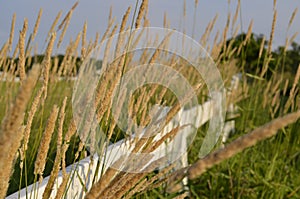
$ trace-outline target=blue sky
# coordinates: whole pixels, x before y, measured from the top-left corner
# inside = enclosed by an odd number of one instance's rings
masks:
[[[39,51],[44,50],[44,42],[48,31],[55,17],[61,9],[64,16],[76,1],[69,0],[65,1],[57,0],[46,1],[46,0],[7,0],[1,1],[0,8],[0,46],[8,39],[13,12],[17,14],[14,43],[15,45],[18,39],[17,34],[22,27],[23,19],[27,16],[29,23],[29,31],[32,32],[35,21],[40,8],[43,8],[43,13],[39,30],[36,40]],[[81,0],[73,15],[71,22],[62,46],[58,51],[62,51],[71,38],[75,38],[77,33],[81,31],[85,20],[88,24],[87,39],[93,39],[97,31],[103,34],[106,28],[110,5],[113,6],[113,17],[114,15],[119,23],[128,6],[134,7],[136,1],[130,0]],[[149,0],[149,17],[151,26],[162,27],[164,12],[166,12],[171,24],[171,28],[174,28],[181,32],[185,26],[187,35],[192,36],[192,32],[194,11],[194,0],[187,0],[187,14],[185,23],[182,19],[183,13],[183,0]],[[200,0],[197,8],[197,13],[195,31],[195,37],[198,41],[210,20],[218,13],[219,17],[214,29],[214,34],[218,30],[222,31],[225,25],[228,11],[234,14],[238,0],[231,0],[229,5],[227,0]],[[253,32],[260,33],[269,36],[271,28],[273,4],[273,0],[241,0],[242,19],[237,22],[243,26],[243,31],[247,31],[250,20],[254,20]],[[296,7],[300,8],[300,0],[291,0],[285,1],[281,0],[277,2],[278,17],[277,24],[275,31],[274,46],[284,45],[287,33],[290,36],[300,30],[300,11],[297,15],[291,28],[288,33],[286,32],[290,16]],[[295,40],[300,44],[300,34]]]

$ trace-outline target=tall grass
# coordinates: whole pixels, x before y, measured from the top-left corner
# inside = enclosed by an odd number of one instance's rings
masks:
[[[93,105],[96,110],[96,120],[108,138],[102,148],[98,149],[103,156],[108,144],[124,138],[130,140],[134,145],[132,152],[150,153],[166,142],[173,139],[183,126],[175,127],[159,140],[152,138],[132,139],[119,128],[112,115],[112,106],[113,91],[117,89],[122,77],[136,62],[134,55],[127,52],[128,46],[137,44],[140,38],[136,35],[134,42],[120,34],[114,47],[110,37],[119,32],[149,25],[147,17],[148,1],[137,2],[134,9],[128,8],[120,24],[116,24],[111,10],[107,29],[99,42],[99,32],[95,36],[95,41],[87,42],[88,22],[83,23],[83,29],[74,41],[70,41],[63,58],[53,52],[54,46],[60,48],[74,11],[78,5],[78,1],[59,23],[62,12],[59,12],[51,26],[46,40],[48,44],[41,61],[37,54],[31,55],[30,49],[38,31],[42,10],[39,12],[30,41],[25,41],[29,22],[25,19],[24,24],[19,36],[19,41],[11,57],[15,19],[13,14],[10,36],[0,52],[0,70],[4,72],[0,78],[0,92],[0,117],[1,121],[0,136],[0,172],[0,188],[0,199],[50,175],[50,179],[42,198],[49,198],[52,193],[53,184],[61,167],[63,177],[63,181],[59,188],[55,198],[63,198],[66,194],[72,175],[66,171],[66,165],[72,164],[96,151],[96,145],[89,146],[92,150],[88,151],[84,141],[92,134],[79,138],[75,121],[72,112],[72,90],[74,86],[72,78],[78,75],[78,70],[81,64],[89,61],[89,56],[98,43],[106,42],[102,65],[103,75],[96,86],[95,101]],[[254,74],[247,74],[243,67],[238,66],[235,57],[239,55],[245,60],[244,50],[251,38],[253,22],[250,23],[245,37],[238,48],[233,46],[233,42],[226,42],[231,29],[234,39],[239,29],[237,22],[240,5],[239,3],[231,23],[231,14],[228,14],[227,21],[222,33],[211,35],[217,20],[218,15],[210,22],[201,38],[201,42],[211,54],[222,74],[226,87],[229,87],[232,75],[239,73],[243,74],[240,87],[228,96],[228,106],[231,102],[239,109],[236,117],[227,119],[236,121],[236,133],[230,137],[224,148],[217,146],[213,152],[202,159],[198,159],[198,152],[207,124],[198,129],[198,133],[188,152],[189,166],[176,171],[173,163],[161,170],[156,169],[162,159],[150,163],[146,158],[138,161],[140,170],[147,164],[147,172],[139,173],[130,173],[111,167],[104,171],[99,171],[100,178],[96,180],[90,190],[86,190],[85,198],[199,198],[239,198],[243,197],[282,198],[300,198],[300,155],[299,120],[300,94],[299,90],[300,64],[292,82],[284,81],[284,73],[274,73],[270,78],[266,76],[272,56],[272,44],[275,31],[277,12],[274,0],[274,10],[268,46],[265,50],[266,38],[262,41],[257,59],[264,62],[263,68]],[[154,104],[173,106],[165,120],[170,121],[182,107],[174,94],[168,89],[154,83],[137,89],[130,98],[129,112],[133,122],[144,126],[153,124],[149,118],[149,111]],[[168,65],[185,76],[198,94],[199,104],[207,99],[207,89],[203,84],[203,80],[184,60],[164,54],[158,47],[170,45],[171,40],[167,37],[160,43],[154,39],[152,42],[157,44],[158,49],[150,50],[144,49],[137,60],[143,63],[153,64],[157,61]],[[169,191],[187,177],[189,192],[179,189],[175,192]],[[110,49],[115,49],[115,62],[109,63]],[[87,117],[83,128],[90,128],[93,118]],[[114,165],[132,166],[120,158]],[[214,35],[214,46],[208,47],[208,39]],[[297,10],[292,13],[289,28],[294,20]],[[164,27],[168,26],[166,13],[164,19]],[[84,99],[89,100],[92,96],[87,92]],[[117,110],[115,115],[120,116],[122,110]],[[129,16],[133,13],[134,18],[129,22]],[[19,76],[20,82],[13,81]],[[184,20],[187,11],[184,7]],[[275,62],[282,63],[281,58]],[[122,105],[125,99],[121,97]],[[130,128],[134,125],[128,124]]]

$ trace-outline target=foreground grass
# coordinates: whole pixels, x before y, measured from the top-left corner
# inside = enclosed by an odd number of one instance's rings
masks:
[[[286,128],[282,129],[273,137],[261,142],[254,146],[212,168],[195,180],[188,183],[191,198],[300,198],[300,121],[298,121]],[[239,137],[273,119],[274,115],[270,113],[272,109],[271,103],[264,107],[262,102],[264,97],[263,95],[265,87],[268,82],[254,81],[249,90],[249,96],[241,101],[237,103],[239,116],[235,119],[236,123],[236,128],[235,133],[231,135],[227,142],[229,143]],[[192,145],[188,153],[189,157],[189,163],[193,163],[197,160],[203,137],[207,129],[207,124],[198,130],[197,136]],[[167,197],[168,195],[161,195],[165,189],[158,189],[155,191],[136,198],[149,198],[152,194],[162,198]],[[284,96],[280,98],[281,105],[286,100]],[[283,111],[284,107],[282,105],[277,112]],[[169,195],[170,198],[174,197]]]
[[[300,123],[299,121],[287,128],[280,130],[277,135],[267,140],[260,142],[255,146],[245,150],[241,153],[230,159],[225,161],[219,165],[217,165],[204,174],[195,181],[190,181],[189,184],[192,196],[196,198],[298,198],[300,195],[300,166],[300,140],[299,131]],[[250,129],[255,128],[264,122],[260,120],[266,120],[270,116],[262,111],[256,111],[252,120],[243,120],[243,116],[237,119],[236,130],[235,134],[227,141],[230,142],[235,139],[244,134]],[[195,157],[198,152],[192,150],[189,157],[191,162],[195,161]],[[245,110],[240,113],[243,115],[251,114]]]
[[[28,147],[24,154],[21,148],[14,147],[12,156],[3,156],[11,161],[5,163],[13,165],[12,173],[7,194],[14,192],[48,175],[56,168],[62,168],[64,178],[68,179],[68,174],[64,173],[65,165],[71,164],[88,155],[83,142],[80,142],[75,128],[72,129],[72,102],[73,81],[64,80],[58,81],[51,76],[75,77],[78,67],[98,43],[98,39],[93,43],[86,44],[86,23],[75,41],[71,41],[63,57],[51,56],[57,31],[53,30],[49,32],[50,38],[41,64],[42,72],[41,79],[32,90],[31,97],[27,104],[22,104],[22,96],[18,96],[18,91],[26,82],[26,72],[33,66],[24,60],[30,52],[25,52],[25,34],[27,30],[27,23],[25,19],[18,46],[19,54],[17,75],[14,70],[14,63],[7,53],[9,42],[1,50],[1,70],[13,70],[8,72],[21,77],[21,83],[9,82],[0,82],[0,91],[4,94],[0,96],[0,106],[1,132],[0,136],[6,136],[9,128],[14,129],[21,135],[23,127],[29,127],[30,134]],[[299,198],[300,192],[300,132],[300,125],[299,120],[284,128],[280,128],[276,135],[247,149],[233,157],[215,165],[206,172],[197,174],[193,180],[189,180],[188,185],[190,198]],[[291,113],[299,111],[300,105],[299,83],[300,67],[297,74],[289,74],[289,82],[285,80],[285,73],[279,69],[284,57],[276,57],[270,52],[272,40],[266,50],[263,42],[261,46],[262,54],[252,62],[264,64],[253,71],[245,70],[248,44],[252,39],[251,24],[248,32],[236,46],[232,46],[230,41],[222,40],[214,45],[211,53],[221,72],[227,89],[229,88],[232,75],[238,73],[242,74],[241,82],[239,88],[227,97],[228,104],[233,104],[237,109],[234,117],[227,116],[227,120],[235,119],[236,125],[235,133],[229,137],[226,144],[233,143],[236,139],[249,133],[261,126],[269,122],[282,120],[275,120]],[[199,104],[207,99],[207,88],[198,86],[204,82],[191,66],[187,66],[187,62],[168,55],[163,55],[157,48],[152,51],[145,50],[145,56],[134,60],[135,56],[127,55],[127,44],[119,37],[117,43],[117,47],[123,47],[124,52],[115,52],[119,62],[111,63],[100,81],[97,92],[99,101],[94,105],[98,115],[97,120],[103,130],[109,136],[109,141],[114,142],[124,137],[124,133],[118,128],[111,115],[111,104],[112,92],[118,85],[122,76],[135,62],[150,63],[157,61],[167,64],[187,78],[189,82],[195,89],[198,94]],[[108,197],[114,198],[117,193],[121,197],[125,197],[138,185],[145,183],[147,188],[132,193],[134,198],[169,198],[180,197],[182,190],[177,193],[169,193],[166,188],[173,182],[165,183],[177,175],[182,178],[187,175],[182,170],[176,171],[170,170],[151,184],[146,184],[161,173],[155,169],[149,173],[144,175],[122,172],[109,168],[99,180],[99,184],[95,183],[87,198]],[[130,111],[137,123],[145,126],[149,124],[149,117],[147,112],[153,104],[166,105],[175,105],[179,102],[174,95],[167,89],[153,84],[138,89],[130,100]],[[184,169],[188,170],[198,162],[206,158],[199,159],[198,154],[208,123],[198,130],[197,136],[188,152],[190,166]],[[46,158],[45,168],[39,173],[35,172],[37,155],[40,148],[51,139],[49,148],[40,159]],[[138,0],[134,11],[137,16],[135,22],[135,28],[141,27],[141,18],[148,22],[144,16],[149,1],[143,0],[137,13]],[[78,4],[77,1],[58,27],[58,31],[63,29],[58,42],[59,47],[74,10]],[[24,111],[10,113],[15,98],[19,99],[18,103],[27,107]],[[149,152],[149,146],[159,143],[149,139],[135,151]],[[129,7],[122,20],[119,32],[125,31],[130,9]],[[62,108],[64,99],[67,99],[65,111],[60,109],[58,120],[50,120],[53,112],[58,115],[57,107]],[[28,124],[35,98],[38,99],[37,108],[33,118],[32,124]],[[14,120],[8,121],[4,120],[7,115],[23,121],[19,126],[13,126]],[[114,23],[111,18],[107,30],[112,35],[116,33],[116,28],[111,28]],[[81,58],[77,58],[78,44],[82,38]],[[223,36],[231,28],[227,23]],[[48,198],[53,187],[49,187],[48,195],[42,197]],[[215,147],[215,150],[222,148],[219,142]],[[60,153],[65,146],[67,150],[64,155]],[[167,138],[161,138],[161,143],[168,142]],[[121,183],[120,191],[113,189]],[[50,125],[54,126],[54,131],[48,130]],[[167,45],[167,35],[162,44]],[[5,194],[6,190],[0,190],[1,195]],[[0,181],[5,186],[7,181]],[[132,183],[131,188],[125,185]],[[41,91],[42,95],[36,98]],[[160,186],[154,187],[157,182]],[[134,28],[132,23],[129,28]],[[61,123],[62,129],[58,129]],[[3,143],[3,147],[9,147]],[[106,35],[104,39],[110,37]],[[172,116],[176,114],[175,110]]]

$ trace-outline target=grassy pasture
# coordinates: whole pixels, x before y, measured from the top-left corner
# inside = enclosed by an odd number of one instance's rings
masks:
[[[184,198],[187,193],[182,190],[172,193],[168,192],[167,187],[188,176],[189,198],[300,198],[300,83],[300,67],[291,71],[282,69],[282,65],[288,65],[288,57],[291,53],[286,47],[281,54],[272,51],[271,45],[274,31],[268,41],[260,40],[261,44],[254,52],[258,53],[255,60],[250,52],[254,40],[250,23],[248,31],[241,38],[234,34],[230,40],[220,38],[208,51],[214,60],[222,76],[226,89],[230,87],[231,77],[239,72],[242,76],[238,89],[227,96],[227,106],[233,103],[237,110],[233,118],[227,116],[225,120],[234,120],[236,124],[235,134],[230,135],[223,148],[219,142],[206,158],[199,159],[198,154],[208,123],[198,129],[197,135],[188,151],[188,166],[185,170],[173,171],[171,166],[162,171],[154,170],[143,175],[132,174],[111,169],[106,172],[87,194],[85,198]],[[58,17],[49,33],[48,45],[43,55],[31,55],[30,42],[25,40],[24,34],[30,34],[25,21],[19,37],[18,46],[12,46],[11,37],[0,51],[0,70],[13,76],[20,78],[20,82],[6,81],[0,75],[0,122],[0,150],[4,152],[0,157],[0,170],[5,172],[0,172],[0,199],[49,175],[55,177],[59,169],[63,170],[64,181],[68,181],[71,176],[64,172],[65,167],[89,155],[84,144],[79,138],[74,127],[72,100],[74,80],[80,66],[88,58],[89,54],[101,40],[98,35],[93,42],[88,43],[86,37],[87,25],[83,24],[83,29],[75,40],[70,42],[64,55],[54,55],[53,50],[54,41],[59,46],[63,38],[74,9],[76,9],[77,2],[63,19]],[[126,53],[126,43],[120,38],[117,43],[125,53],[115,63],[106,63],[111,66],[104,74],[97,86],[97,120],[110,142],[115,142],[127,136],[116,124],[112,117],[112,90],[116,88],[121,77],[137,59]],[[129,111],[137,124],[149,125],[149,109],[155,104],[177,106],[178,102],[175,95],[167,88],[154,84],[150,84],[136,90],[130,100]],[[183,59],[174,61],[174,57],[167,56],[158,50],[152,52],[146,51],[137,60],[149,63],[156,61],[167,64],[187,78],[196,91],[199,104],[208,99],[206,86],[196,87],[204,80]],[[148,26],[146,12],[148,1],[144,0],[141,2],[137,1],[136,11],[128,9],[120,23],[116,23],[110,19],[106,34],[103,39],[129,28]],[[149,139],[140,141],[146,144],[136,150],[144,152],[158,143]],[[44,192],[43,198],[49,198],[53,184],[49,183],[48,190]],[[223,36],[232,28],[238,28],[236,23],[223,29]],[[135,21],[129,21],[128,16],[131,11],[136,15]],[[205,34],[209,34],[214,25],[212,20]],[[61,199],[67,188],[62,186],[62,195],[56,195]],[[257,67],[251,68],[249,56]],[[38,23],[37,19],[37,29],[33,31],[31,37],[37,34]],[[272,28],[276,23],[276,16],[273,22]],[[12,49],[17,52],[11,56]],[[239,9],[233,16],[238,16]],[[39,162],[45,162],[42,167]],[[38,67],[38,73],[30,72],[37,70]],[[115,185],[120,185],[116,190]],[[174,116],[178,110],[174,110]],[[45,147],[47,151],[41,151]],[[30,47],[25,49],[26,44]]]

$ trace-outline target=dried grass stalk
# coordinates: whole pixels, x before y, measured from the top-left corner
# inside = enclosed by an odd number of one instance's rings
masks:
[[[263,36],[260,47],[258,59],[260,60],[261,59],[265,44],[265,36]]]
[[[95,100],[95,107],[100,106],[97,112],[97,119],[99,122],[102,118],[104,114],[109,108],[111,104],[111,97],[116,86],[121,77],[123,67],[124,63],[125,55],[124,53],[120,59],[120,62],[113,63],[105,72],[100,86],[97,90]],[[118,57],[118,53],[120,53],[120,49],[123,42],[124,37],[119,35],[117,44],[116,48],[116,52],[115,56]],[[124,15],[120,31],[122,31],[125,26],[128,16],[130,11],[130,7],[129,7],[125,15]],[[109,40],[106,47],[104,54],[106,55],[109,51],[111,41]],[[103,63],[106,63],[102,66],[106,69],[107,59],[105,56],[103,60]],[[114,29],[112,33],[116,30]]]
[[[296,111],[298,112],[291,113],[280,118],[275,119],[268,123],[241,137],[240,137],[221,149],[208,155],[202,159],[200,159],[195,163],[190,166],[181,169],[170,174],[167,178],[163,179],[151,187],[151,188],[159,186],[167,180],[175,184],[181,180],[186,176],[188,176],[190,180],[197,178],[203,174],[206,170],[219,163],[235,155],[245,149],[255,145],[258,142],[268,138],[276,134],[278,130],[287,126],[297,121],[300,117],[300,111]]]
[[[101,44],[106,38],[107,40],[107,38],[109,34],[109,32],[115,21],[115,19],[112,19],[111,22],[110,20],[106,30],[103,35],[100,41]],[[117,26],[118,25],[113,26],[116,28]],[[113,35],[112,33],[111,36]]]
[[[276,9],[277,4],[277,0],[273,0],[273,9]]]
[[[26,34],[28,27],[28,21],[26,17],[24,20],[23,28],[21,32],[20,31],[19,42],[19,57],[18,68],[20,77],[20,81],[22,82],[24,81],[26,77],[25,66],[25,58],[26,60],[25,53],[25,44]]]
[[[16,17],[16,13],[14,13],[13,16],[11,24],[10,34],[8,42],[8,47],[10,52],[12,49],[12,45],[14,36],[14,32]]]
[[[294,41],[297,36],[298,36],[299,32],[295,32],[291,37],[289,41],[289,45],[290,44]]]
[[[289,22],[287,30],[289,30],[294,20],[296,15],[297,15],[298,9],[299,8],[295,8],[295,9],[292,14],[290,19]]]
[[[42,63],[43,69],[43,79],[44,77],[43,84],[44,94],[43,101],[43,103],[46,98],[47,96],[47,90],[49,79],[49,74],[51,66],[51,56],[54,44],[54,42],[56,37],[56,33],[54,32],[51,37],[46,50],[44,58]]]
[[[274,84],[272,85],[271,94],[273,95],[279,91],[280,90],[279,86],[280,86],[283,80],[281,77],[280,79],[275,82],[274,81],[275,85]]]
[[[112,19],[112,13],[113,7],[111,5],[110,8],[108,20],[110,22]]]
[[[103,80],[97,89],[95,97],[95,102],[94,106],[97,107],[100,102],[102,102],[104,96],[103,93],[105,92],[108,82],[110,79],[110,78],[106,71],[107,68],[109,63],[107,61],[109,56],[111,45],[113,40],[112,36],[116,33],[117,29],[118,26],[116,24],[110,34],[110,36],[106,44],[104,52],[103,61],[102,63],[103,71],[105,71],[105,74],[103,75],[104,79]],[[97,117],[97,118],[99,122],[104,112],[102,114],[102,112],[96,115],[100,117]],[[102,37],[101,43],[102,43],[104,39]]]
[[[55,125],[57,118],[59,110],[59,108],[55,105],[54,105],[50,115],[44,132],[42,137],[38,151],[37,157],[35,162],[34,173],[35,175],[39,175],[40,176],[39,181],[41,182],[44,169],[46,164],[46,160],[52,135],[54,131]]]
[[[182,100],[182,102],[179,102],[174,105],[167,114],[166,116],[165,123],[165,124],[169,123],[172,119],[177,113],[180,110],[181,106],[180,108],[181,103],[184,104],[192,97],[194,93],[193,92],[191,93],[187,93],[187,94]],[[203,85],[203,83],[198,83],[197,85],[193,86],[194,90],[192,91],[199,92]]]
[[[63,73],[61,73],[65,76],[69,75],[70,76],[75,65],[72,64],[72,58],[73,59],[73,61],[73,63],[77,56],[75,56],[74,55],[74,60],[73,58],[74,53],[76,55],[78,46],[80,41],[81,33],[78,33],[78,34],[75,41],[74,42],[70,42],[70,44],[68,48],[65,56],[63,60],[63,64],[62,62],[61,67],[63,69]]]
[[[295,100],[293,99],[295,99],[295,95],[297,90],[297,85],[299,84],[300,76],[300,64],[299,64],[292,87],[290,91],[289,97],[285,105],[284,109],[284,113],[287,113],[290,107],[294,105]]]
[[[241,7],[240,2],[240,0],[238,0],[238,5],[237,5],[235,13],[233,18],[232,25],[232,29],[234,27],[237,21],[239,14],[239,12]]]
[[[217,20],[218,16],[218,14],[216,14],[212,21],[210,21],[206,28],[206,29],[200,40],[201,44],[205,46],[209,38],[209,34],[210,35]]]
[[[289,83],[289,79],[286,79],[283,91],[283,96],[285,96],[287,92],[287,90]]]
[[[290,96],[295,94],[295,89],[297,85],[298,83],[299,85],[300,73],[300,64],[299,64],[295,78],[293,84],[290,94]]]
[[[275,119],[263,126],[254,130],[254,131],[239,138],[229,144],[223,149],[217,151],[209,155],[202,159],[200,159],[195,163],[188,169],[188,176],[191,180],[196,178],[208,169],[217,164],[231,157],[245,149],[249,147],[253,146],[258,142],[268,138],[276,134],[279,129],[283,128],[288,125],[293,123],[300,118],[300,111],[296,111],[298,112],[291,113],[281,118]]]
[[[165,11],[164,13],[163,26],[164,28],[168,28],[167,14]]]
[[[227,49],[225,48],[227,48],[226,44],[228,31],[230,26],[231,14],[232,13],[228,13],[226,25],[223,31],[222,36],[222,46],[224,47],[224,51],[225,53]]]
[[[64,175],[63,176],[63,180],[59,187],[55,197],[55,199],[59,199],[63,198],[63,195],[66,190],[68,183],[70,175],[68,174]]]
[[[190,196],[191,195],[187,192],[185,192],[173,198],[176,199],[185,199],[185,198]]]
[[[124,36],[126,35],[122,34],[125,30],[127,21],[128,20],[131,9],[131,7],[128,7],[127,11],[126,12],[123,17],[120,28],[119,33],[122,33],[120,34],[119,34],[115,50],[115,56],[117,59],[120,55],[121,51],[121,47],[123,46],[124,42]]]
[[[120,198],[123,196],[133,187],[142,179],[147,175],[147,172],[145,171],[153,171],[160,166],[161,163],[166,161],[166,158],[164,157],[159,159],[155,161],[154,161],[146,167],[144,171],[141,171],[141,173],[133,174],[131,174],[132,176],[129,181],[128,179],[127,182],[123,183],[124,184],[122,187],[118,187],[119,189],[115,194],[111,195],[110,194],[110,198]]]
[[[71,137],[76,133],[76,125],[74,120],[72,119],[69,125],[68,130],[65,135],[62,147],[62,172],[65,176],[66,172],[66,167],[65,158],[66,152],[68,148]]]
[[[65,54],[63,58],[63,60],[61,64],[57,73],[58,76],[60,77],[67,69],[64,68],[67,67],[68,67],[68,62],[70,58],[73,44],[74,43],[72,39],[71,37],[69,45],[66,47]]]
[[[273,16],[272,27],[270,34],[269,44],[268,46],[267,55],[270,56],[271,56],[272,50],[272,46],[274,37],[276,24],[277,20],[277,10],[274,10]]]
[[[5,43],[0,50],[0,67],[1,65],[0,69],[3,69],[4,71],[8,71],[8,64],[9,62],[3,66],[3,63],[5,63],[7,59],[7,52],[9,51],[9,47],[8,42],[5,42]],[[11,63],[13,63],[12,60]],[[3,76],[3,75],[4,74],[0,75]]]
[[[50,30],[48,32],[46,40],[47,41],[51,36],[54,31],[54,29],[60,17],[61,17],[62,11],[60,11],[57,15],[54,21],[51,26]]]
[[[140,6],[139,11],[139,12],[136,19],[135,28],[139,28],[141,23],[141,21],[143,17],[143,14],[144,16],[146,9],[147,11],[148,4],[148,0],[143,0]]]
[[[110,140],[111,138],[117,123],[117,121],[118,121],[121,114],[121,112],[122,108],[121,108],[124,104],[126,97],[126,91],[123,91],[121,94],[121,96],[118,96],[118,104],[120,105],[113,115],[113,119],[112,119],[110,127],[108,133],[107,140]]]
[[[69,22],[67,22],[70,16],[70,12],[74,11],[75,9],[78,5],[79,1],[77,1],[77,3],[76,1],[70,10],[66,15],[58,27],[58,30],[61,30],[63,26],[67,23]]]
[[[249,25],[245,40],[244,39],[245,44],[248,43],[249,39],[251,38],[253,26],[253,21],[252,19]]]
[[[14,51],[13,54],[12,58],[14,59],[14,57],[15,59],[19,50],[19,43],[17,43]],[[13,64],[13,60],[11,60],[11,64]]]
[[[271,87],[271,85],[272,81],[269,81],[265,90],[264,89],[263,101],[262,105],[263,103],[263,107],[264,109],[267,105],[268,99],[269,99],[269,95]]]
[[[167,173],[171,172],[172,168],[173,170],[175,166],[175,164],[172,164],[163,169],[156,175],[149,180],[145,181],[147,182],[142,182],[131,191],[128,194],[129,195],[133,195],[134,193],[143,192],[145,191],[154,184],[154,182],[160,179],[161,179],[165,178]],[[126,194],[126,199],[127,197],[127,195]]]
[[[97,198],[108,198],[110,194],[111,195],[115,193],[115,192],[119,190],[120,187],[124,185],[128,180],[130,180],[133,174],[127,173],[124,171],[119,171],[117,175],[115,176],[111,180],[104,190],[100,192],[99,193]]]
[[[108,186],[111,180],[117,173],[119,171],[111,167],[109,167],[104,174],[97,183],[95,183],[85,197],[85,199],[92,199],[97,198],[102,191]],[[121,164],[125,161],[121,158],[115,163],[117,164]]]
[[[25,155],[28,145],[28,143],[30,135],[32,123],[34,116],[37,110],[40,103],[41,97],[43,93],[43,88],[40,88],[36,96],[35,96],[28,114],[28,116],[25,129],[24,132],[24,137],[21,149],[21,160],[22,162],[23,158]]]
[[[213,46],[211,51],[211,55],[214,60],[218,60],[217,59],[219,56],[222,48],[220,44],[218,44],[218,41],[220,33],[218,30],[214,38]]]
[[[66,156],[66,152],[69,146],[69,142],[72,136],[75,134],[76,130],[76,125],[74,120],[72,119],[69,125],[68,130],[65,135],[63,143],[61,150],[62,150],[61,155],[61,166],[62,170],[63,178],[62,182],[59,187],[57,193],[55,197],[55,199],[61,199],[66,189],[67,185],[70,176],[71,175],[66,172],[66,164],[65,160]]]
[[[50,78],[51,82],[54,78],[55,79],[56,74],[57,76],[57,72],[59,61],[59,60],[57,56],[55,56],[54,59],[53,68],[52,66],[51,75],[51,80]]]
[[[165,118],[164,126],[163,124],[157,131],[158,132],[164,128],[166,124],[168,124],[176,114],[177,114],[181,107],[181,104],[184,104],[192,97],[193,93],[192,91],[192,93],[188,93],[182,100],[182,102],[177,102],[168,112]],[[148,143],[152,141],[153,137],[149,139],[142,138],[138,140],[135,144],[135,146],[132,152],[136,153],[137,152],[145,145],[145,143]],[[150,128],[145,131],[145,137],[152,135],[156,132],[151,132],[151,128]],[[194,87],[194,91],[199,91],[203,84],[201,83],[200,83],[195,86]],[[172,135],[177,132],[175,129],[175,132],[173,131],[170,132],[170,135]],[[147,145],[146,146],[146,148],[143,149],[147,149]]]
[[[33,42],[38,31],[39,26],[43,10],[41,9],[40,8],[38,15],[38,17],[37,17],[33,32],[31,36],[31,41]]]
[[[153,144],[149,149],[149,153],[150,152],[156,151],[155,150],[169,139],[171,140],[177,135],[178,131],[182,130],[184,128],[189,125],[182,125],[184,126],[179,126],[174,128],[165,135],[159,140],[154,143]],[[148,152],[148,150],[145,151]]]
[[[33,67],[28,77],[21,86],[19,90],[13,105],[11,105],[8,113],[5,117],[1,124],[0,131],[0,146],[1,150],[0,157],[0,198],[4,198],[8,187],[8,183],[13,166],[15,155],[17,151],[20,146],[20,143],[23,137],[20,130],[22,122],[24,117],[24,113],[28,102],[31,96],[32,91],[37,81],[39,74],[39,67]]]
[[[250,25],[249,23],[248,30],[246,36],[244,40],[240,45],[238,49],[237,53],[240,54],[242,49],[248,42],[251,37],[252,33],[253,24],[253,20],[251,20]]]
[[[63,127],[65,115],[65,111],[67,99],[67,97],[65,97],[65,98],[62,105],[59,116],[58,132],[57,135],[57,144],[56,155],[53,167],[47,184],[42,197],[43,199],[47,199],[50,198],[50,197],[54,184],[59,172],[62,154],[62,150],[61,152],[62,146],[62,139]]]
[[[110,182],[103,191],[99,192],[97,198],[111,198],[111,196],[115,196],[115,198],[120,198],[120,193],[124,191],[124,187],[126,187],[129,185],[125,185],[131,182],[133,186],[134,185],[140,180],[138,179],[142,179],[144,175],[152,169],[153,165],[156,165],[155,169],[157,167],[157,163],[161,161],[163,158],[153,162],[153,163],[148,166],[146,170],[142,170],[143,167],[151,160],[153,156],[149,155],[150,156],[145,157],[142,159],[138,159],[135,157],[128,157],[125,159],[121,159],[122,163],[125,167],[123,167],[129,169],[132,171],[141,171],[138,173],[130,173],[123,171],[119,172],[114,178],[110,180]]]
[[[149,61],[149,64],[151,64],[155,62],[159,56],[161,52],[161,48],[167,44],[170,38],[170,37],[173,33],[173,31],[170,31],[161,42],[155,50],[155,51],[151,57]],[[147,71],[146,72],[147,74]]]
[[[59,48],[63,40],[65,34],[70,22],[73,12],[77,6],[79,2],[78,0],[72,7],[65,17],[61,23],[58,27],[58,31],[59,30],[63,28],[62,32],[60,36],[57,44],[57,48]]]
[[[124,199],[128,199],[132,198],[132,197],[135,193],[139,192],[139,190],[144,186],[142,185],[146,184],[147,180],[146,178],[144,179],[131,190],[130,189],[130,193],[129,191],[125,196]]]
[[[299,32],[295,32],[290,38],[291,39],[287,38],[286,39],[286,43],[284,49],[284,53],[286,53],[287,48],[290,46],[297,36],[298,36]]]
[[[128,170],[129,169],[128,161],[130,157],[124,156],[122,156],[112,164],[105,172],[101,177],[99,181],[95,184],[93,186],[87,195],[86,198],[94,198],[99,197],[102,192],[109,186],[113,186],[113,184],[111,183],[113,180],[118,181],[117,177],[120,179],[124,173],[125,172],[121,172],[121,174],[120,174],[118,169],[114,169],[117,168],[124,168],[124,164],[126,164],[125,167],[126,165]],[[119,173],[120,175],[116,175]],[[129,168],[131,169],[133,169],[134,168]]]
[[[122,187],[126,186],[125,184],[134,179],[139,173],[132,173],[124,171],[120,171],[110,182],[108,186],[101,192],[100,193],[98,198],[106,198],[110,196],[111,195],[113,195],[122,189]],[[127,157],[123,162],[122,165],[125,170],[130,169],[131,172],[135,172],[140,171],[140,173],[145,173],[142,169],[153,157],[152,155],[148,155],[148,156],[142,158],[142,159],[132,156]]]
[[[67,17],[66,24],[64,26],[60,36],[57,44],[57,48],[59,48],[62,42],[67,29],[69,25],[72,14],[72,10],[70,13],[69,11],[68,19]]]
[[[81,46],[82,44],[81,50],[81,54],[82,60],[85,58],[86,54],[86,46],[85,48],[86,44],[86,40],[87,26],[87,22],[85,21],[82,33],[82,42]]]

